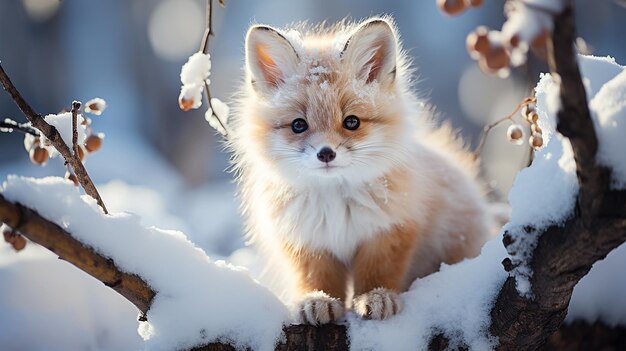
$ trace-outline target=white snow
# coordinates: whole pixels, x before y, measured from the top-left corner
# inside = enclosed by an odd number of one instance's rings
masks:
[[[183,109],[185,110],[189,108],[196,109],[202,105],[202,94],[206,85],[210,85],[209,79],[211,66],[210,55],[198,52],[190,56],[187,62],[182,66],[180,76],[182,84],[179,96],[179,103],[181,107],[189,105],[190,106]],[[227,135],[226,128],[229,111],[229,107],[220,100],[216,98],[211,98],[211,105],[215,111],[209,107],[205,113],[205,120],[215,129],[223,135]],[[221,125],[213,113],[216,113],[222,123]]]
[[[72,112],[63,112],[65,113],[53,114],[49,114],[44,117],[44,119],[47,123],[56,128],[66,145],[73,151],[72,142],[72,137],[73,133],[72,126]],[[82,115],[78,113],[77,118],[77,142],[80,146],[84,143],[86,136],[86,126],[82,125],[84,119]],[[50,154],[50,157],[54,157],[58,155],[58,151],[53,147],[49,146],[50,143],[41,131],[40,135],[42,146],[46,146]],[[25,147],[27,143],[27,137],[25,137]]]
[[[194,84],[201,84],[209,77],[210,73],[211,66],[210,55],[200,52],[196,52],[188,58],[188,61],[182,66],[180,76],[181,82],[183,85]]]
[[[17,253],[3,241],[0,245],[0,323],[0,349],[5,350],[46,350],[53,351],[76,350],[99,350],[104,351],[141,350],[143,342],[137,331],[137,309],[129,302],[114,291],[103,286],[103,284],[66,262],[59,260],[55,254],[40,246],[29,242],[24,250]]]
[[[229,115],[229,106],[220,100],[216,98],[211,98],[211,104],[214,110],[208,109],[205,114],[205,119],[209,124],[209,125],[215,129],[223,135],[226,135],[226,131],[224,127],[227,126]]]
[[[93,200],[87,196],[80,196],[78,189],[61,178],[53,177],[38,179],[9,176],[2,186],[2,194],[10,200],[28,204],[44,216],[61,226],[77,238],[114,260],[118,266],[127,271],[136,273],[145,278],[158,293],[147,316],[149,321],[145,323],[140,323],[139,332],[144,339],[146,349],[165,350],[184,348],[216,340],[229,341],[240,347],[248,346],[260,350],[271,350],[281,332],[282,324],[288,317],[286,307],[266,289],[257,284],[243,269],[230,266],[220,261],[212,262],[202,250],[196,247],[180,232],[141,227],[138,217],[123,213],[104,215]]]
[[[573,210],[578,189],[576,169],[570,142],[556,131],[556,114],[560,106],[558,86],[549,74],[544,74],[536,87],[537,109],[540,117],[539,124],[543,131],[544,146],[535,153],[535,158],[531,166],[519,172],[509,195],[509,200],[512,210],[510,222],[503,228],[509,231],[514,241],[508,248],[514,265],[518,265],[514,270],[517,280],[517,288],[522,295],[532,297],[532,292],[529,279],[532,275],[531,268],[524,264],[529,259],[536,244],[537,237],[534,233],[550,225],[560,224],[566,220]],[[590,101],[590,109],[595,122],[599,141],[599,162],[610,166],[614,169],[613,180],[614,186],[620,188],[626,186],[626,154],[617,150],[626,150],[626,140],[623,136],[626,122],[626,76],[622,73],[624,69],[609,58],[600,58],[580,55],[579,60],[582,74]],[[527,231],[524,226],[530,226]]]
[[[190,108],[195,109],[199,108],[202,104],[202,94],[204,90],[205,83],[210,84],[209,78],[210,74],[211,63],[209,54],[205,54],[201,52],[196,52],[188,58],[188,61],[182,66],[180,76],[181,82],[182,84],[179,96],[179,102],[181,108],[191,102]]]
[[[484,350],[493,349],[497,340],[489,335],[490,315],[491,307],[501,285],[507,276],[500,263],[506,255],[501,236],[490,241],[482,248],[481,256],[450,266],[444,264],[439,272],[415,281],[408,292],[400,294],[404,301],[405,308],[400,314],[385,321],[364,321],[352,313],[348,314],[350,346],[352,350],[426,350],[433,332],[445,334],[450,340],[450,350],[465,344],[472,350]]]
[[[591,112],[595,118],[597,133],[599,141],[598,162],[608,166],[612,169],[612,187],[615,189],[626,189],[626,153],[623,152],[626,148],[626,70],[622,70],[616,77],[604,84],[590,102],[589,105]],[[617,153],[616,150],[623,150]]]

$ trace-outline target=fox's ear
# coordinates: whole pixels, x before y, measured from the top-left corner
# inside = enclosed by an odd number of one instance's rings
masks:
[[[341,55],[342,59],[352,68],[357,78],[364,79],[369,83],[376,80],[380,83],[393,82],[396,74],[397,40],[393,29],[390,23],[383,19],[373,19],[363,23],[355,30],[346,43]]]
[[[268,26],[257,25],[251,27],[247,33],[246,42],[246,65],[249,79],[256,90],[271,91],[278,87],[291,75],[295,73],[299,61],[299,57],[291,43],[278,31]]]

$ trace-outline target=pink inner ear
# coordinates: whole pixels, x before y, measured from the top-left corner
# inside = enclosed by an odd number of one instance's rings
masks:
[[[374,44],[377,45],[377,48],[372,56],[364,66],[361,73],[363,74],[368,73],[366,82],[370,83],[377,78],[378,78],[383,65],[383,62],[385,58],[385,50],[384,46],[385,44],[383,40],[381,40]],[[370,72],[366,72],[367,68]]]
[[[271,57],[268,50],[267,45],[259,44],[255,44],[255,50],[257,54],[258,61],[258,65],[261,70],[263,75],[266,82],[272,85],[277,86],[283,82],[282,76],[275,62]]]

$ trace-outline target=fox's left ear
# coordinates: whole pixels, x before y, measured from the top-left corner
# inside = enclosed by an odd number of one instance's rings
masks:
[[[393,82],[396,74],[397,56],[397,40],[393,29],[390,23],[383,19],[372,19],[361,24],[353,33],[346,43],[341,55],[342,59],[353,69],[356,76],[360,79],[365,79],[368,84],[376,79],[379,83]]]

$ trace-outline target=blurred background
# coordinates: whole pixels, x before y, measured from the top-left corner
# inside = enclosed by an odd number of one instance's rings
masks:
[[[94,130],[107,134],[102,149],[88,157],[86,166],[110,210],[138,213],[146,224],[182,231],[212,256],[247,266],[255,276],[259,269],[254,252],[244,246],[232,177],[227,171],[229,155],[220,146],[220,136],[205,122],[203,108],[184,113],[177,106],[180,67],[199,47],[205,24],[205,0],[80,1],[76,0],[0,0],[0,61],[16,86],[39,114],[57,113],[76,99],[84,102],[98,96],[109,104],[102,116],[92,118]],[[212,59],[212,95],[227,102],[242,80],[244,34],[251,23],[263,23],[281,27],[295,21],[334,22],[346,17],[356,20],[378,14],[390,14],[396,19],[405,47],[418,69],[417,93],[435,105],[440,119],[451,121],[472,147],[477,144],[483,125],[508,114],[530,91],[546,66],[540,60],[531,59],[528,66],[514,72],[507,80],[484,75],[465,51],[465,36],[480,24],[499,29],[504,19],[501,1],[486,1],[483,6],[453,18],[443,15],[436,7],[436,1],[312,0],[291,1],[285,0],[244,1],[232,0],[223,8],[216,5],[213,12],[214,35],[209,49]],[[79,271],[57,261],[55,256],[31,244],[23,253],[15,254],[8,245],[0,245],[0,294],[4,297],[0,307],[0,340],[7,349],[19,349],[23,328],[35,333],[42,344],[32,348],[56,349],[50,345],[63,345],[60,349],[130,349],[130,344],[139,345],[132,306]],[[612,0],[577,1],[577,29],[595,55],[615,57],[617,62],[626,65],[626,45],[622,34],[626,32],[625,9]],[[484,148],[484,174],[494,198],[503,202],[516,172],[528,162],[529,148],[509,144],[505,136],[507,124],[495,129]],[[44,168],[30,163],[20,133],[0,133],[0,182],[10,174],[33,176],[62,175],[66,172],[60,159],[52,159]],[[0,117],[26,122],[7,94],[0,93]],[[46,314],[73,314],[63,330],[51,329],[47,319],[40,317]],[[85,297],[106,302],[96,306]],[[76,291],[79,284],[86,294]],[[44,298],[37,292],[46,289]]]
[[[220,146],[221,137],[205,122],[203,108],[182,113],[177,104],[180,68],[190,54],[198,50],[205,25],[205,0],[109,1],[91,2],[71,0],[16,0],[0,2],[0,57],[3,66],[21,92],[37,111],[44,114],[58,112],[76,99],[84,102],[94,97],[104,98],[109,104],[103,115],[92,119],[94,131],[106,133],[103,149],[87,157],[87,168],[101,191],[108,208],[139,213],[147,224],[182,230],[196,243],[215,255],[227,257],[242,247],[241,228],[231,175],[227,171],[229,155]],[[501,1],[486,1],[482,7],[469,10],[455,18],[444,15],[437,9],[435,0],[386,2],[370,0],[330,1],[288,1],[282,0],[232,1],[222,7],[215,4],[213,14],[214,35],[210,47],[213,67],[211,78],[213,95],[227,102],[242,80],[244,34],[251,23],[263,23],[281,27],[297,21],[334,22],[346,17],[356,20],[379,14],[391,14],[397,22],[406,49],[417,68],[417,93],[435,106],[439,119],[451,121],[472,147],[476,145],[484,124],[506,115],[527,95],[546,65],[535,57],[505,80],[483,74],[465,51],[466,34],[482,24],[499,29],[504,19]],[[578,1],[577,21],[579,33],[595,55],[611,55],[620,63],[626,63],[626,48],[622,34],[626,32],[625,9],[612,0]],[[505,138],[506,122],[491,133],[483,153],[484,175],[494,199],[504,201],[516,172],[528,162],[529,147],[511,145]],[[12,174],[34,176],[63,175],[65,171],[60,159],[53,159],[43,167],[30,164],[20,133],[1,133],[0,138],[0,179]],[[10,117],[20,122],[26,121],[6,94],[0,94],[0,118]]]

